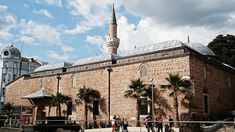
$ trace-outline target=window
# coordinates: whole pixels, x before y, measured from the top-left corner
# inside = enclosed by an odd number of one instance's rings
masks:
[[[9,51],[4,51],[3,55],[4,53],[4,56],[8,56],[9,55]]]
[[[7,72],[7,67],[4,67],[3,69],[3,73],[6,74]]]
[[[14,73],[13,78],[14,81],[16,79],[16,75]]]
[[[42,77],[40,80],[40,88],[44,88],[44,81]]]
[[[10,82],[12,79],[10,72],[8,75],[8,79],[7,82]]]
[[[148,111],[148,101],[147,97],[141,97],[140,100],[140,108],[139,106],[140,111],[140,115],[147,115]]]
[[[204,94],[203,97],[203,105],[204,113],[208,113],[209,111],[209,103],[208,105],[209,101],[208,94]]]
[[[147,77],[148,73],[148,69],[146,65],[142,65],[140,69],[140,76],[143,77]]]
[[[18,73],[18,63],[16,62],[14,62],[13,67],[13,73],[16,74]]]
[[[3,74],[3,82],[6,82],[6,74]]]
[[[77,80],[75,75],[73,76],[72,77],[72,86],[75,87],[76,87],[76,82]]]
[[[231,88],[231,79],[229,74],[228,77],[228,87]]]
[[[206,80],[207,76],[207,69],[205,65],[203,68],[204,77]]]
[[[93,100],[93,115],[99,115],[99,100]]]

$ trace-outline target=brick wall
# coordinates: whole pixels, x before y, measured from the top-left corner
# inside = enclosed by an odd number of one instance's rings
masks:
[[[159,90],[160,89],[160,85],[167,84],[166,78],[169,73],[178,73],[182,76],[189,75],[194,83],[194,96],[195,94],[194,102],[197,106],[193,110],[200,112],[203,110],[202,106],[203,100],[202,91],[205,86],[208,90],[210,104],[210,109],[219,107],[230,108],[231,100],[235,100],[232,94],[230,93],[234,91],[234,75],[230,74],[222,69],[204,61],[205,60],[195,57],[186,55],[181,57],[158,60],[142,63],[138,63],[126,65],[120,65],[112,66],[112,71],[110,76],[111,100],[111,115],[119,115],[128,118],[128,120],[136,118],[136,100],[124,97],[124,92],[127,90],[131,80],[140,78],[140,70],[141,65],[146,65],[148,68],[148,76],[140,79],[146,84],[150,84],[149,80],[153,78],[153,82]],[[106,104],[108,104],[108,73],[107,68],[103,68],[99,69],[80,72],[61,74],[60,87],[60,92],[66,95],[70,95],[75,100],[78,89],[84,86],[93,88],[101,92],[101,96],[106,99]],[[45,77],[31,78],[21,78],[7,86],[6,97],[6,102],[14,102],[14,104],[23,105],[30,105],[30,101],[20,98],[24,96],[32,93],[40,89],[40,80],[43,80],[45,88],[55,95],[57,87],[57,81],[56,76],[43,76]],[[71,117],[76,120],[84,120],[84,106],[76,106]],[[162,90],[160,95],[167,99],[169,105],[173,107],[173,99],[169,97],[170,90]],[[231,77],[231,88],[227,88],[227,77],[228,73]],[[106,119],[110,118],[106,114],[102,113],[96,118],[100,119]],[[208,76],[205,80],[204,75],[203,68],[205,64]],[[179,112],[187,112],[187,108],[180,106],[179,108]],[[175,117],[174,107],[172,112],[166,110],[167,115],[171,115]],[[75,78],[76,86],[72,86],[72,78]],[[52,107],[51,115],[55,115],[55,111]],[[92,114],[89,114],[89,119],[92,120]],[[221,101],[220,105],[216,105],[217,101]],[[155,109],[162,106],[155,105]],[[66,109],[64,105],[61,110]],[[181,100],[183,96],[181,96],[179,100]],[[48,108],[46,108],[46,112],[48,112]]]
[[[192,81],[193,79],[195,89],[194,94],[195,95],[194,100],[195,107],[194,110],[198,112],[203,113],[203,94],[208,94],[209,100],[209,112],[213,110],[234,110],[235,108],[235,101],[234,103],[235,97],[234,95],[235,91],[235,74],[228,70],[226,70],[219,65],[214,64],[199,57],[194,56],[190,56],[190,70]],[[230,78],[230,87],[229,85],[228,78]]]

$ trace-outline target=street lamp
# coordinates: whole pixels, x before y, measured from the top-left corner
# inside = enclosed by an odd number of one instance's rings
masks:
[[[57,81],[57,95],[59,92],[59,81],[61,78],[59,74],[56,75]]]
[[[111,111],[110,108],[111,110],[110,103],[110,96],[111,92],[109,91],[111,91],[110,88],[111,90],[110,86],[111,88],[110,83],[111,83],[110,80],[111,82],[110,75],[112,71],[112,69],[109,65],[107,68],[108,74],[108,116],[110,121],[110,119],[111,113],[110,115]]]
[[[151,99],[152,100],[151,103],[151,107],[152,109],[151,108],[152,114],[152,119],[154,115],[154,97],[153,90],[154,92],[153,88],[154,88],[153,82],[153,78],[148,82],[151,82],[151,91],[152,89],[151,96],[152,96]]]
[[[62,77],[58,74],[56,75],[57,81],[57,87],[56,96],[58,96],[59,92],[59,81],[61,78]],[[57,104],[56,109],[56,114],[58,117],[59,113],[59,104]]]

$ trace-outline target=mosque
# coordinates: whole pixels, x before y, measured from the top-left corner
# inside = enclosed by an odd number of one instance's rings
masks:
[[[114,7],[113,9],[111,21],[109,25],[109,36],[105,43],[109,52],[103,54],[81,59],[72,64],[63,62],[64,63],[46,65],[40,66],[32,72],[24,75],[9,83],[6,87],[6,93],[5,103],[9,102],[13,103],[15,107],[14,114],[15,118],[32,123],[36,120],[41,120],[48,116],[54,116],[56,111],[54,107],[49,107],[47,99],[58,92],[70,96],[74,100],[79,89],[84,86],[92,88],[99,91],[106,105],[105,109],[101,109],[101,100],[95,101],[96,107],[98,106],[98,111],[88,111],[88,119],[91,120],[95,119],[100,120],[108,120],[114,115],[118,115],[131,121],[136,121],[136,100],[124,97],[124,92],[129,89],[129,85],[131,81],[139,78],[146,84],[153,84],[158,91],[160,96],[173,108],[173,100],[169,95],[169,91],[161,88],[162,85],[167,85],[166,77],[171,73],[178,73],[180,76],[189,78],[193,84],[193,98],[191,101],[192,106],[189,108],[182,105],[180,101],[179,110],[179,114],[190,111],[199,113],[203,115],[207,115],[214,110],[228,111],[235,110],[235,68],[221,62],[219,58],[207,47],[199,43],[190,42],[184,43],[177,40],[172,40],[136,48],[132,49],[128,54],[121,56],[117,54],[119,43],[119,39],[117,33],[117,25]],[[78,106],[73,102],[72,114],[68,116],[73,120],[85,120],[84,113],[84,106]],[[142,97],[140,105],[140,117],[144,118],[151,108],[147,97]],[[168,115],[172,115],[175,119],[175,109],[168,110],[161,104],[153,104],[154,110],[162,109]],[[66,105],[61,108],[66,112]],[[180,99],[182,101],[183,95]]]

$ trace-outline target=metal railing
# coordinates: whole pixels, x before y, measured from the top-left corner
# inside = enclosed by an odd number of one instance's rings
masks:
[[[81,126],[82,130],[85,130],[85,132],[108,132],[112,131],[112,120],[87,120],[87,128],[86,125],[86,121],[84,120],[38,120],[33,124],[29,122],[23,122],[22,120],[8,119],[9,120],[4,120],[4,125],[3,124],[4,127],[17,128],[21,128],[24,126],[31,126],[40,124],[44,124],[47,125],[49,121],[53,121],[64,122],[64,124],[77,124]],[[217,131],[224,132],[234,132],[235,130],[235,121],[173,121],[174,125],[172,129],[172,131],[176,132],[180,130],[185,128],[190,129],[194,129],[191,127],[197,127],[195,128],[199,129],[204,132],[213,132]],[[148,132],[148,127],[144,121],[145,120],[140,120],[140,126],[136,126],[136,120],[128,120],[128,130],[131,132]],[[158,128],[157,127],[157,122],[155,121],[147,121],[151,123],[153,128],[149,129],[149,132],[153,132],[151,130],[155,131],[156,132]],[[119,132],[124,132],[123,127],[123,120],[120,120],[120,125],[115,127],[119,127]],[[163,130],[165,129],[166,132],[166,124],[167,124],[171,123],[167,120],[164,120],[162,126],[163,124]],[[179,126],[176,126],[177,122],[179,122]],[[1,123],[4,119],[0,119]]]

